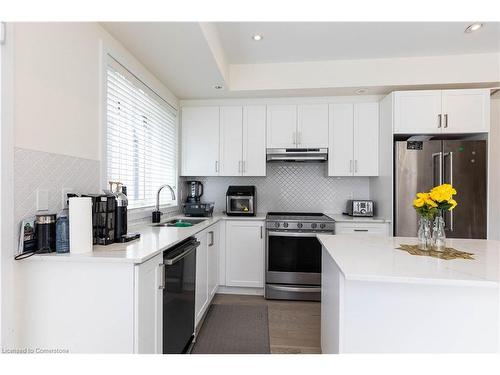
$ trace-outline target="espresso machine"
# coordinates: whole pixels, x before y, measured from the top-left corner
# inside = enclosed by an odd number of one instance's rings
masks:
[[[128,233],[127,230],[127,208],[128,204],[127,191],[126,187],[121,182],[109,181],[110,189],[109,191],[115,196],[116,203],[115,218],[115,242],[119,242],[122,243],[131,241],[139,238],[141,234],[135,233]]]
[[[201,202],[201,198],[203,194],[204,190],[203,185],[200,181],[187,181],[188,189],[186,201],[183,205],[183,211],[185,216],[197,216],[201,217],[206,216],[212,216],[213,211],[214,207],[214,203],[206,202]]]

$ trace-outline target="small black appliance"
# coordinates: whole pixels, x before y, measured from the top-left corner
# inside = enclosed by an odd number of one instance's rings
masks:
[[[198,203],[201,201],[201,197],[203,194],[204,189],[203,188],[203,184],[199,181],[187,181],[188,187],[188,192],[186,200],[186,203]]]
[[[226,214],[229,216],[255,216],[256,212],[256,190],[255,186],[229,186],[226,195]]]

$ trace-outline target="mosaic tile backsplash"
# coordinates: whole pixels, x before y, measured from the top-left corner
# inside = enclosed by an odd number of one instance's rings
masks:
[[[37,211],[36,202],[36,189],[48,189],[48,198],[49,213],[58,213],[62,208],[62,188],[72,188],[77,193],[94,193],[99,192],[100,163],[98,161],[20,148],[15,148],[14,165],[15,209],[16,240],[18,235],[19,224],[23,218],[35,215]]]
[[[215,202],[215,212],[219,213],[225,209],[226,200],[225,196],[228,185],[255,185],[257,192],[257,213],[265,213],[271,211],[291,211],[341,213],[345,210],[346,199],[369,199],[369,177],[327,177],[327,163],[267,163],[267,177],[183,177],[181,184],[188,180],[198,180],[202,182],[205,190],[202,200],[209,202]]]

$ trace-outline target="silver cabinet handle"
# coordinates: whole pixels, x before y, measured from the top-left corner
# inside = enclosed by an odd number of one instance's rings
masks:
[[[161,281],[159,285],[158,289],[163,290],[165,289],[165,265],[166,264],[162,263],[158,265],[161,271],[160,276],[161,274]]]
[[[353,160],[350,160],[349,168],[349,172],[352,173],[353,171]]]
[[[355,160],[354,163],[354,170],[356,174],[358,171],[358,160]]]
[[[260,226],[260,237],[262,240],[263,236],[263,228],[264,227]]]
[[[246,173],[246,161],[242,161],[242,172],[245,173]]]
[[[444,117],[444,128],[448,128],[448,114],[445,114]]]
[[[438,128],[441,128],[442,126],[442,115],[440,114],[438,114]]]
[[[215,172],[218,173],[219,172],[219,168],[218,161],[215,161]]]
[[[368,232],[368,229],[354,229],[354,232]]]
[[[210,247],[214,245],[214,232],[212,231],[207,232],[209,233],[210,237],[210,242],[208,246]]]

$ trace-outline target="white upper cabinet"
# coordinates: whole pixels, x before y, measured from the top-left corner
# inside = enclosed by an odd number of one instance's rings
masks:
[[[379,106],[378,102],[370,102],[368,103],[342,103],[330,105],[329,109],[330,113],[329,118],[329,149],[328,176],[378,176],[379,128]]]
[[[236,176],[242,174],[242,154],[243,132],[243,108],[240,106],[229,106],[225,107],[220,107],[220,164],[219,176]]]
[[[378,176],[379,133],[379,102],[372,102],[370,103],[358,103],[354,104],[354,166],[354,176]]]
[[[395,93],[394,127],[395,133],[408,134],[436,133],[440,132],[441,120],[441,90],[433,90],[431,91],[407,91]]]
[[[297,134],[296,139],[297,147],[302,148],[324,148],[328,147],[328,104],[311,104],[309,105],[299,105],[297,111]]]
[[[490,114],[490,98],[489,89],[471,89],[467,90],[446,90],[442,91],[442,101],[443,123],[442,129],[443,133],[462,133],[489,132]]]
[[[297,105],[269,105],[267,108],[267,148],[292,148],[296,147],[297,127]]]
[[[354,116],[354,105],[349,103],[343,104],[334,104],[330,105],[330,120],[329,143],[329,154],[328,167],[330,176],[353,176],[353,162]]]
[[[394,93],[394,134],[418,134],[463,133],[480,133],[489,131],[489,89],[466,89],[462,90],[432,90],[410,91],[400,91]]]
[[[210,107],[183,107],[181,117],[182,125],[181,129],[182,137],[182,164],[181,173],[185,176],[217,176],[219,173],[219,107]]]
[[[225,106],[183,107],[181,128],[182,136],[182,176],[266,176],[266,105],[256,106]]]
[[[243,109],[243,136],[242,175],[247,176],[266,176],[266,106],[263,105],[259,106],[245,106]]]

